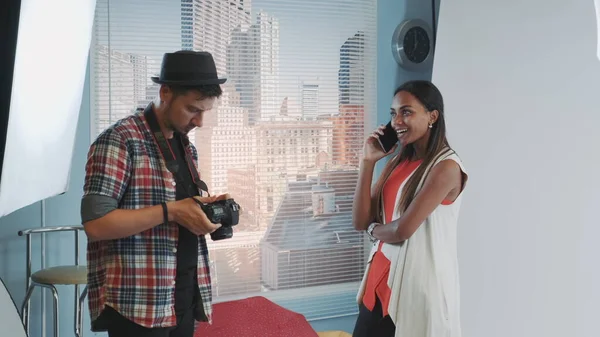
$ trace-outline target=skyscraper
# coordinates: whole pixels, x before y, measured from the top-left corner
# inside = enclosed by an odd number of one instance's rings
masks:
[[[125,117],[133,112],[136,106],[136,93],[141,88],[137,86],[141,81],[138,70],[141,68],[141,63],[134,64],[132,60],[140,60],[133,55],[109,48],[105,45],[96,45],[94,50],[95,52],[93,63],[94,71],[93,84],[95,96],[94,109],[95,122],[97,130],[104,130],[117,120]],[[118,73],[120,76],[110,76],[114,73]]]
[[[262,120],[268,120],[278,115],[281,102],[279,96],[279,23],[277,19],[260,10],[257,15],[255,23],[250,26],[240,25],[233,30],[231,42],[227,49],[227,71],[228,77],[240,95],[240,101],[243,107],[248,108],[248,124],[253,125]]]
[[[211,53],[214,59],[219,77],[228,77],[226,68],[227,60],[227,48],[231,41],[235,27],[250,25],[251,19],[251,0],[181,0],[181,48],[186,50],[205,51]],[[220,123],[213,123],[213,127],[208,127],[196,130],[189,135],[191,141],[203,149],[202,156],[208,156],[215,151],[222,151],[224,146],[234,146],[219,128]],[[223,86],[225,93],[218,106],[213,109],[207,118],[215,118],[215,121],[221,121],[232,114],[240,116],[244,114],[239,103],[232,105],[231,101],[237,101],[237,98],[229,98],[231,86]],[[200,161],[201,170],[210,186],[220,192],[225,185],[225,170],[215,161],[211,164]]]
[[[226,74],[226,62],[227,58],[226,53],[227,47],[231,40],[231,34],[236,26],[247,25],[251,22],[251,0],[181,0],[181,45],[182,49],[210,52],[214,57],[217,68],[218,74],[222,76]]]
[[[264,12],[260,11],[257,15],[255,27],[254,31],[258,38],[260,55],[260,72],[259,70],[260,86],[259,90],[261,106],[261,119],[266,120],[278,115],[279,111],[279,49],[280,39],[279,35],[280,29],[278,20]]]
[[[307,120],[311,120],[316,119],[319,114],[319,84],[315,83],[303,82],[301,88],[301,103],[302,115],[303,119]]]
[[[347,39],[340,48],[340,67],[338,73],[339,99],[339,114],[333,117],[333,122],[335,126],[333,136],[333,159],[334,163],[347,165],[358,166],[360,156],[362,152],[362,147],[364,139],[365,95],[365,69],[366,63],[364,49],[365,51],[365,37],[363,32],[359,31],[353,36]]]
[[[364,105],[365,63],[365,40],[364,33],[360,31],[353,36],[347,39],[340,48],[340,67],[338,73],[339,99],[340,105],[346,104],[359,105]]]
[[[184,50],[193,50],[194,26],[194,0],[181,0],[181,48]]]

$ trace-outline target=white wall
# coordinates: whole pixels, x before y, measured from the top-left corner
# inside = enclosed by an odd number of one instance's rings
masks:
[[[450,141],[464,160],[470,173],[470,182],[463,205],[459,232],[462,293],[462,319],[465,337],[529,337],[600,336],[600,184],[600,129],[600,63],[596,57],[597,27],[593,0],[495,0],[456,0],[442,3],[433,80],[445,95]]]

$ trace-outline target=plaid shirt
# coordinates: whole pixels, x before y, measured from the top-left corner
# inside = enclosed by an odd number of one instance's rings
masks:
[[[174,223],[162,224],[138,234],[121,239],[90,242],[87,250],[88,270],[88,299],[92,323],[96,320],[106,305],[113,307],[123,316],[142,326],[151,328],[176,326],[174,295],[176,271],[176,253],[178,242],[178,225]],[[96,195],[116,199],[119,209],[140,209],[176,199],[175,176],[168,170],[142,111],[121,120],[100,134],[89,150],[84,187],[84,197]],[[198,247],[198,285],[206,318],[210,321],[212,309],[211,304],[212,300],[208,253],[205,237],[200,235]],[[196,148],[185,140],[186,150],[190,153],[196,167],[198,158]]]

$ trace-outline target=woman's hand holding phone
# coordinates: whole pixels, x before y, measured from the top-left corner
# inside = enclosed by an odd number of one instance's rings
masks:
[[[397,136],[395,130],[391,126],[391,122],[386,125],[380,125],[367,139],[364,146],[364,160],[374,163],[394,152],[398,146],[397,141]],[[384,151],[387,147],[388,151]]]

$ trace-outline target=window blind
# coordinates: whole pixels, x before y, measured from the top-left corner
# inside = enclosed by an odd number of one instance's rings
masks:
[[[228,79],[217,107],[205,115],[204,126],[189,135],[199,151],[199,171],[212,194],[229,192],[245,210],[231,239],[209,243],[215,302],[260,295],[314,319],[356,313],[355,295],[365,267],[363,237],[351,226],[351,208],[365,132],[374,128],[376,112],[376,0],[98,0],[91,54],[92,84],[92,136],[96,136],[111,124],[156,98],[158,86],[149,80],[158,73],[163,53],[183,49],[208,51],[214,56],[219,75]]]

